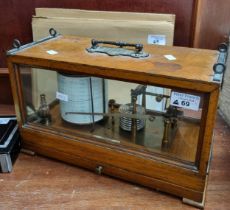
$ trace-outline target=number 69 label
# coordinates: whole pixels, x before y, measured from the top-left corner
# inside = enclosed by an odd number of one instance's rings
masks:
[[[181,93],[172,91],[171,96],[170,105],[172,105],[174,106],[198,111],[199,110],[200,100],[200,96],[193,95],[189,94]]]

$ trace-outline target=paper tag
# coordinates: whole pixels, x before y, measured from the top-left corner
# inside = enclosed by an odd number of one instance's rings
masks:
[[[68,102],[68,95],[58,92],[56,92],[56,98],[62,101]]]
[[[148,38],[147,43],[149,44],[162,45],[166,45],[166,36],[164,35],[154,35],[150,34],[149,36],[148,34]]]
[[[171,97],[170,104],[177,107],[180,107],[188,109],[197,111],[199,110],[200,100],[200,96],[193,95],[184,93],[174,92],[174,90],[171,94]]]
[[[0,118],[0,124],[8,124],[8,122],[12,119],[10,118]]]
[[[176,60],[176,56],[175,58],[173,55],[165,55],[163,56],[169,60]]]
[[[53,55],[58,54],[58,52],[53,50],[49,50],[45,52],[49,53],[47,54]]]

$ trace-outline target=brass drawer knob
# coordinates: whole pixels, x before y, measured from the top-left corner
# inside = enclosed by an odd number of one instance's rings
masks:
[[[95,168],[95,172],[99,175],[101,175],[103,170],[103,167],[102,166],[98,166]]]

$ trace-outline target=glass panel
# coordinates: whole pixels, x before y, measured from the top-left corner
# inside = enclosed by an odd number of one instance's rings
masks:
[[[26,123],[41,126],[45,128],[75,136],[80,136],[90,137],[96,141],[101,141],[113,144],[120,144],[141,152],[162,156],[168,159],[186,163],[191,165],[195,164],[199,136],[204,94],[196,92],[188,92],[184,90],[166,89],[168,88],[137,84],[80,75],[76,75],[53,71],[26,67],[22,66],[20,71],[22,82],[22,87],[27,115],[26,118]]]

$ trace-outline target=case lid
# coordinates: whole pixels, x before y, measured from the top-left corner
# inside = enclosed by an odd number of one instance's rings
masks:
[[[127,81],[160,85],[171,87],[179,87],[206,92],[210,92],[219,87],[219,83],[213,82],[213,66],[216,62],[219,54],[217,51],[182,47],[174,47],[154,45],[145,45],[143,49],[145,53],[149,53],[149,57],[145,58],[137,58],[125,56],[111,56],[100,53],[89,53],[86,49],[91,47],[91,39],[87,38],[70,36],[58,36],[54,38],[28,47],[22,50],[19,49],[16,53],[11,54],[8,58],[9,62],[43,67],[47,69],[55,69],[64,72],[68,72],[92,75]]]

